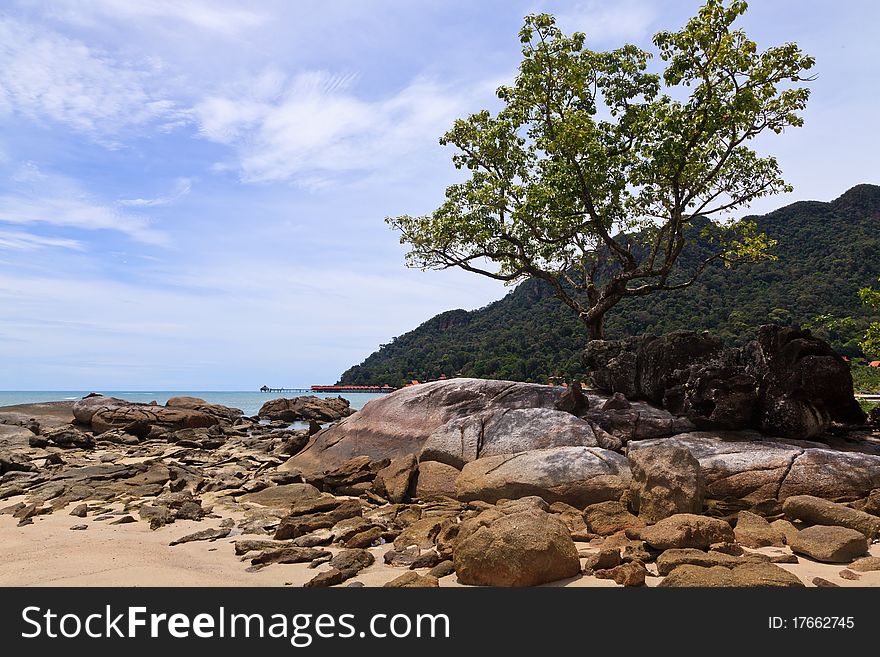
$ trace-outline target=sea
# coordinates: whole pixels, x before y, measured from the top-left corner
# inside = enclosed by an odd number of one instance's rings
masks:
[[[74,401],[94,392],[134,402],[148,403],[154,400],[162,406],[170,397],[181,396],[189,396],[201,398],[210,403],[220,404],[242,410],[245,415],[254,416],[266,401],[281,397],[290,398],[303,395],[311,395],[323,398],[340,396],[348,400],[353,410],[360,410],[369,400],[388,394],[352,393],[265,393],[257,391],[134,391],[93,390],[89,391],[0,391],[0,406],[4,406],[51,401]]]

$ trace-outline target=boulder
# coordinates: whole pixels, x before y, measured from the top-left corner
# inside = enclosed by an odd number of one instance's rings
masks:
[[[33,436],[47,444],[63,448],[73,448],[90,449],[95,446],[95,441],[93,436],[78,429],[73,426],[59,427],[42,431],[40,436]]]
[[[648,522],[656,522],[672,515],[683,513],[700,513],[703,507],[704,483],[699,462],[685,447],[660,443],[641,448],[633,448],[628,451],[628,458],[632,476],[630,488],[630,502],[633,509],[641,518]]]
[[[863,533],[853,529],[842,527],[816,525],[803,529],[790,539],[788,544],[793,552],[807,556],[817,561],[835,563],[848,563],[861,556],[865,555],[868,550],[868,542]]]
[[[551,514],[535,510],[508,515],[504,515],[487,525],[482,526],[457,544],[454,553],[454,565],[459,581],[464,584],[513,587],[534,586],[574,576],[580,574],[580,563],[577,550],[565,525]]]
[[[141,404],[99,395],[87,397],[75,403],[72,410],[77,421],[90,426],[97,435],[113,429],[127,429],[131,427],[136,433],[143,433],[144,427],[164,431],[192,428],[209,427],[220,424],[229,424],[241,415],[241,411],[223,406],[210,404],[197,398],[173,398],[169,400],[181,405],[161,406],[154,404]]]
[[[596,570],[593,575],[600,579],[612,579],[619,585],[626,587],[632,587],[643,586],[648,572],[643,563],[636,561],[631,562],[619,565],[607,570]]]
[[[848,566],[850,569],[857,572],[863,572],[880,571],[880,557],[874,556],[869,556],[857,560]]]
[[[384,584],[383,587],[390,588],[412,588],[439,587],[439,582],[437,577],[429,574],[425,575],[421,575],[411,570]]]
[[[673,548],[689,548],[706,549],[714,543],[732,542],[734,538],[733,530],[728,523],[720,519],[692,514],[677,514],[666,518],[653,525],[642,530],[640,535],[643,540],[652,547],[659,550],[665,550]]]
[[[460,378],[409,386],[370,401],[358,412],[334,425],[315,434],[306,447],[281,467],[285,470],[300,471],[306,475],[334,467],[355,456],[366,455],[374,459],[393,458],[408,454],[418,454],[431,433],[449,421],[497,409],[554,408],[566,388],[543,385],[490,380]]]
[[[313,396],[300,396],[295,398],[279,398],[268,401],[263,404],[258,412],[258,416],[264,419],[288,421],[288,422],[301,421],[335,422],[352,414],[349,401],[341,397],[331,398],[321,398]]]
[[[393,503],[400,503],[408,496],[412,482],[418,468],[418,463],[416,457],[410,454],[393,459],[388,466],[378,471],[373,482],[373,489],[377,494]]]
[[[644,399],[692,419],[698,426],[737,429],[758,428],[767,433],[791,438],[806,439],[821,436],[833,422],[849,425],[860,425],[866,418],[854,398],[852,380],[848,365],[827,343],[798,328],[767,325],[760,327],[754,341],[741,348],[723,348],[719,338],[690,331],[680,331],[661,336],[646,336],[616,341],[591,341],[583,355],[583,363],[589,369],[596,384],[602,390],[622,393],[631,399]]]
[[[432,432],[423,446],[419,459],[438,461],[460,469],[467,463],[478,458],[563,446],[597,446],[597,440],[589,423],[563,411],[540,408],[523,409],[503,409],[454,419]]]
[[[739,556],[731,555],[713,550],[708,552],[691,548],[671,549],[665,551],[656,558],[657,571],[661,575],[667,575],[680,566],[690,565],[708,568],[719,566],[727,568],[734,568],[749,563],[759,563],[768,561],[769,557],[759,554],[748,554]]]
[[[549,503],[560,501],[582,508],[592,503],[618,499],[630,486],[630,472],[626,458],[614,452],[595,447],[558,447],[477,459],[465,465],[456,481],[456,496],[463,501],[480,500],[493,503],[504,498],[509,499],[531,495],[539,496]]]
[[[795,495],[787,498],[783,505],[783,511],[788,518],[794,520],[800,520],[808,524],[847,527],[863,533],[869,541],[874,539],[880,531],[880,518],[849,507],[816,497],[808,495]]]
[[[582,416],[594,425],[594,433],[598,429],[614,437],[623,445],[632,441],[652,439],[692,431],[697,427],[687,418],[675,416],[667,410],[655,407],[643,401],[633,401],[625,407],[613,402],[613,397],[606,400],[604,404],[591,405],[591,409]],[[597,401],[603,399],[597,396]]]
[[[433,547],[436,539],[440,531],[442,522],[440,518],[424,518],[413,523],[404,529],[397,537],[394,542],[395,547],[400,550],[404,549],[415,544],[419,549],[427,549]]]
[[[865,491],[880,487],[880,456],[856,451],[841,451],[823,448],[819,443],[797,443],[766,436],[754,431],[704,431],[676,435],[662,440],[642,441],[629,446],[629,452],[655,445],[675,445],[686,447],[699,462],[705,482],[705,498],[718,500],[737,499],[754,504],[770,499],[784,500],[788,496],[806,494],[833,500],[855,500],[864,498]]]
[[[293,483],[269,487],[256,492],[246,494],[239,497],[238,501],[258,504],[265,506],[282,509],[288,509],[296,503],[308,499],[316,499],[320,497],[320,491],[309,483]]]
[[[731,568],[722,566],[704,567],[693,565],[683,565],[676,568],[660,582],[659,587],[726,587],[747,588],[770,587],[803,587],[804,585],[797,576],[772,563],[748,563]]]
[[[744,510],[739,512],[734,530],[735,539],[740,545],[750,548],[757,548],[769,546],[783,546],[786,538],[780,528],[771,526],[767,520],[756,514]]]
[[[587,506],[583,513],[583,518],[587,529],[592,532],[601,536],[608,536],[632,528],[642,528],[646,526],[646,521],[631,514],[619,501],[606,501]]]
[[[422,461],[418,466],[415,488],[415,497],[421,499],[429,499],[435,497],[454,497],[456,492],[455,483],[460,473],[458,469],[446,464],[435,461]]]

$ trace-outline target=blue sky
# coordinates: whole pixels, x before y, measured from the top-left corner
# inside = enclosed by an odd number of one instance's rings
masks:
[[[448,308],[479,308],[507,292],[500,284],[461,272],[417,272],[403,267],[404,249],[383,222],[384,216],[432,210],[458,175],[437,139],[455,118],[494,105],[494,88],[513,79],[519,53],[517,33],[524,15],[537,11],[554,12],[565,31],[582,30],[596,50],[633,41],[648,48],[654,31],[679,28],[700,4],[697,0],[662,2],[642,0],[564,2],[351,0],[232,2],[225,0],[55,0],[47,2],[2,0],[0,15],[0,389],[252,389],[260,386],[329,383],[384,342]],[[761,46],[793,40],[818,59],[806,127],[759,144],[777,157],[796,191],[752,206],[758,213],[801,199],[830,200],[860,181],[878,183],[876,114],[880,101],[879,6],[872,1],[754,0],[742,23]]]

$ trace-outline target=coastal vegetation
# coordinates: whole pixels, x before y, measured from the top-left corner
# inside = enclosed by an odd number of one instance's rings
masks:
[[[867,357],[860,345],[869,324],[880,320],[877,310],[860,302],[858,291],[880,274],[880,186],[857,185],[832,202],[797,202],[765,215],[747,218],[775,243],[776,260],[745,264],[728,271],[720,262],[709,266],[699,281],[685,291],[655,293],[649,305],[638,299],[625,299],[607,319],[606,331],[610,339],[649,332],[659,334],[679,329],[710,330],[732,346],[747,341],[762,323],[798,324],[807,327],[855,362]],[[411,381],[456,375],[547,382],[551,376],[571,377],[581,375],[580,355],[584,345],[582,326],[576,316],[554,298],[549,284],[529,279],[498,301],[476,311],[449,310],[381,346],[376,352],[341,375],[342,384],[402,384]],[[880,390],[880,370],[853,367],[857,390]],[[679,259],[684,267],[698,260],[700,243],[685,249]]]
[[[446,201],[430,215],[392,217],[387,220],[410,248],[407,265],[424,269],[458,268],[509,283],[532,279],[541,281],[582,321],[591,340],[604,338],[606,314],[624,301],[691,287],[709,267],[772,259],[774,243],[751,222],[731,215],[756,199],[791,190],[773,156],[761,156],[748,145],[759,136],[801,126],[810,91],[803,84],[815,61],[792,42],[762,50],[734,22],[748,9],[744,1],[708,0],[680,31],[657,33],[652,41],[665,68],[659,75],[648,66],[654,54],[631,44],[605,52],[588,50],[584,33],[563,34],[550,14],[529,15],[521,31],[522,59],[515,82],[497,89],[502,108],[496,115],[484,110],[457,121],[439,142],[456,147],[453,165],[468,172],[468,178],[446,188]],[[697,243],[685,267],[680,259],[687,246]]]

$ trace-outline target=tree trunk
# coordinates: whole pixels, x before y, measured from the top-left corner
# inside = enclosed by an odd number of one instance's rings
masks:
[[[587,326],[589,338],[591,340],[604,340],[604,313],[585,320]]]

